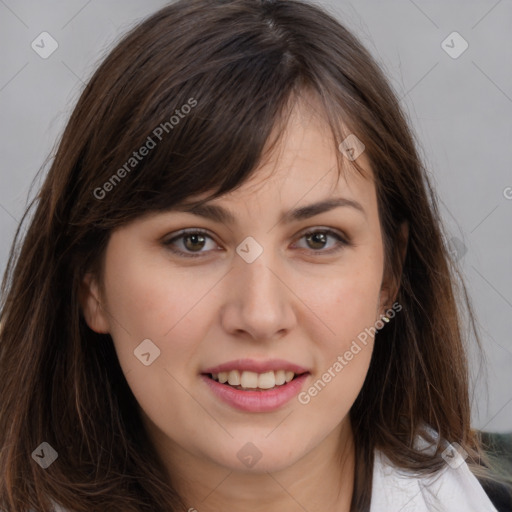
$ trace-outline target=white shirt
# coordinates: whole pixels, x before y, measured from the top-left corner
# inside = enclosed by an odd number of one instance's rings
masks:
[[[428,477],[417,477],[410,472],[396,467],[378,450],[375,454],[370,512],[498,512],[464,460],[459,460],[460,465],[447,465],[435,475]]]

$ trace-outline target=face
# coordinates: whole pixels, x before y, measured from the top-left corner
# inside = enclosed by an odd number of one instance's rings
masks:
[[[357,160],[367,170],[367,177],[360,176],[346,159],[347,172],[338,179],[335,143],[324,120],[305,106],[297,105],[293,111],[275,158],[269,158],[242,187],[208,203],[224,209],[233,219],[221,221],[202,212],[171,211],[143,217],[113,232],[105,253],[102,288],[93,275],[86,275],[83,308],[87,323],[94,331],[110,333],[124,374],[140,406],[143,419],[153,439],[170,451],[179,451],[234,471],[273,471],[291,466],[326,440],[341,433],[348,422],[348,413],[365,380],[374,343],[371,330],[389,305],[387,291],[383,284],[384,255],[375,188],[364,152]],[[330,208],[304,208],[338,198],[345,199]]]

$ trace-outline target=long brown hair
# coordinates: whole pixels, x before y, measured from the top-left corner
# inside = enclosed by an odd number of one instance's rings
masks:
[[[350,411],[357,448],[356,476],[352,511],[369,511],[374,451],[377,447],[399,466],[423,472],[435,471],[444,463],[439,450],[429,458],[415,450],[412,442],[425,423],[433,427],[444,440],[458,442],[476,462],[480,452],[479,442],[470,428],[467,364],[458,302],[466,303],[470,319],[474,319],[464,285],[457,289],[456,270],[447,251],[434,192],[417,153],[416,144],[397,99],[375,61],[352,34],[323,9],[299,0],[180,0],[160,10],[130,31],[114,48],[88,82],[65,129],[40,192],[31,203],[16,234],[2,288],[0,355],[0,506],[10,511],[49,510],[50,499],[75,511],[178,511],[185,507],[165,475],[164,466],[145,435],[134,398],[120,368],[110,336],[92,332],[85,323],[79,305],[80,284],[86,271],[101,272],[102,257],[111,231],[147,212],[165,210],[193,195],[214,191],[209,198],[217,197],[240,186],[258,166],[264,152],[278,141],[269,139],[274,126],[279,126],[303,91],[313,92],[320,99],[337,142],[353,132],[363,143],[374,173],[385,248],[386,269],[393,277],[402,311],[379,332],[365,385]],[[44,441],[58,452],[58,461],[42,471],[30,454]],[[403,260],[400,227],[405,220],[409,225],[409,240]],[[143,158],[131,160],[143,144],[149,149]],[[29,223],[23,239],[21,235],[25,221]],[[341,172],[344,157],[338,152]]]

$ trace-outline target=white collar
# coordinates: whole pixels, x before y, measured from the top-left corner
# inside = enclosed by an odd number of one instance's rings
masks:
[[[447,465],[435,475],[424,477],[415,476],[412,472],[398,468],[384,455],[379,451],[375,451],[372,491],[370,512],[498,512],[476,478],[471,472],[467,464],[462,459],[458,468]]]

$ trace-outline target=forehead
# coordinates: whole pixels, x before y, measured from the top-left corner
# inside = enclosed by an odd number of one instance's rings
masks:
[[[281,204],[290,205],[300,202],[307,204],[328,197],[342,195],[348,199],[357,200],[362,203],[371,203],[375,198],[373,174],[370,163],[364,152],[357,157],[357,165],[363,169],[365,177],[359,173],[352,162],[339,151],[340,141],[336,141],[324,112],[323,107],[315,96],[306,95],[295,102],[289,112],[283,125],[276,125],[275,130],[269,140],[274,140],[279,136],[277,144],[271,150],[264,150],[260,164],[246,181],[237,188],[211,201],[211,203],[236,203],[241,202],[246,205],[257,200],[266,199],[277,207]],[[191,203],[207,198],[209,193],[188,197],[184,202]]]

